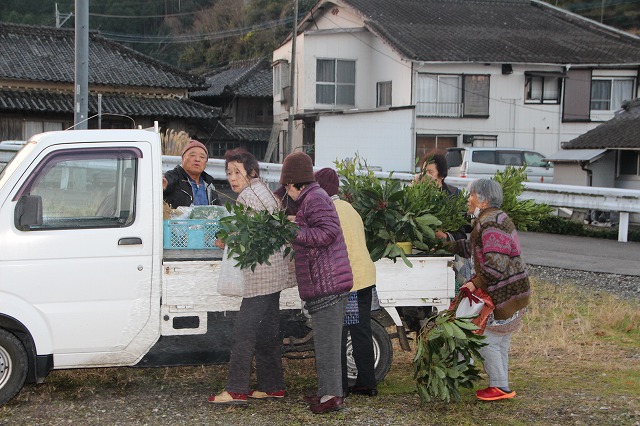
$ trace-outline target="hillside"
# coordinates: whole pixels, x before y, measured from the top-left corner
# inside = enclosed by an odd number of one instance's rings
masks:
[[[90,4],[90,28],[101,32],[107,38],[121,43],[163,61],[194,72],[202,71],[224,65],[230,61],[270,55],[272,51],[293,28],[293,0],[141,0],[133,3],[126,0],[102,0]],[[65,28],[73,28],[74,0],[3,0],[0,4],[0,21],[36,25],[59,25]],[[553,0],[548,3],[614,27],[638,34],[640,26],[640,3],[636,0]],[[315,4],[316,0],[299,0],[299,17],[303,16]]]

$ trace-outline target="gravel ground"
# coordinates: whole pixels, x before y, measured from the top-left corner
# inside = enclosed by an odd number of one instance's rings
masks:
[[[301,399],[302,395],[311,393],[309,376],[313,370],[313,360],[285,360],[288,377],[288,397],[281,401],[252,401],[247,408],[216,407],[205,402],[206,395],[221,390],[226,376],[226,366],[180,367],[157,369],[133,369],[119,368],[53,372],[44,385],[27,385],[19,395],[0,409],[0,425],[205,425],[341,425],[345,424],[410,426],[419,425],[455,425],[457,416],[467,417],[466,413],[472,411],[485,420],[482,424],[505,424],[500,418],[501,410],[493,411],[494,406],[469,402],[448,406],[442,403],[422,407],[408,384],[406,390],[398,389],[397,382],[393,390],[380,386],[381,395],[374,399],[358,396],[350,397],[347,410],[326,416],[315,416],[309,413]],[[637,396],[597,397],[595,401],[590,393],[576,394],[557,389],[552,392],[538,388],[533,378],[519,399],[514,400],[508,415],[513,419],[511,410],[522,410],[522,424],[549,425],[599,425],[608,424],[640,426]],[[579,284],[597,293],[612,293],[624,299],[640,299],[640,277],[567,270],[530,265],[531,276],[558,285]],[[410,376],[411,353],[398,352],[391,371],[397,376]],[[572,379],[586,382],[593,379],[590,371],[572,374]]]
[[[640,299],[640,276],[635,276],[590,272],[547,267],[533,265],[529,265],[530,276],[558,285],[573,284],[586,287],[597,293],[603,292],[613,294],[623,299]]]

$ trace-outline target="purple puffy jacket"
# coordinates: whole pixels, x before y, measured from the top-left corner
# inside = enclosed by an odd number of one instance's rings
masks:
[[[308,301],[323,297],[349,292],[353,285],[353,278],[345,243],[338,216],[333,202],[327,194],[316,182],[306,185],[296,201],[297,209],[296,222],[300,228],[293,244],[295,251],[295,267],[299,293],[302,300]]]

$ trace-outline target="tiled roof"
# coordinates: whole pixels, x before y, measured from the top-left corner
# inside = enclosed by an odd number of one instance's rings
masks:
[[[266,60],[260,59],[237,61],[219,69],[213,71],[210,75],[206,77],[206,84],[210,87],[205,90],[192,92],[191,96],[195,98],[200,97],[209,97],[225,95],[238,95],[246,97],[271,97],[273,92],[272,83],[272,72],[269,64]]]
[[[625,105],[623,110],[610,120],[602,124],[582,135],[563,145],[563,149],[624,149],[630,148],[636,149],[640,148],[640,97]]]
[[[0,23],[0,79],[20,80],[59,83],[74,83],[75,65],[75,34],[74,30]],[[197,89],[205,87],[203,79],[158,61],[124,46],[108,41],[95,32],[89,32],[89,85],[105,85],[147,87],[168,89]]]
[[[248,127],[236,126],[229,124],[224,124],[223,122],[219,122],[213,135],[213,139],[218,140],[256,141],[262,141],[268,144],[271,132],[271,127]]]
[[[336,3],[349,5],[362,15],[367,28],[379,36],[405,57],[415,61],[452,62],[541,63],[564,64],[640,64],[640,38],[610,28],[538,1],[522,0],[342,0]],[[330,0],[318,4],[306,18],[310,29],[313,29],[313,18],[323,6]],[[327,17],[331,19],[327,7]]]
[[[192,100],[169,97],[158,97],[137,95],[115,94],[104,94],[102,98],[102,112],[106,114],[111,113],[128,115],[140,117],[174,117],[194,119],[208,119],[220,117],[221,109],[198,103]],[[10,112],[14,113],[27,112],[73,114],[74,97],[73,93],[41,90],[21,90],[1,89],[0,94],[0,112]],[[88,100],[88,111],[91,116],[98,113],[97,101],[96,94],[91,94]]]

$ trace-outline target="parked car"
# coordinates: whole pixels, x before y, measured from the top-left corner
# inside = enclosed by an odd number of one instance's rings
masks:
[[[526,164],[526,173],[529,181],[549,183],[553,183],[553,165],[541,154],[531,150],[515,148],[501,148],[495,147],[491,148],[477,147],[456,147],[447,149],[446,157],[449,168],[448,175],[455,177],[480,178],[493,176],[498,171],[504,171],[507,166],[521,167]]]

